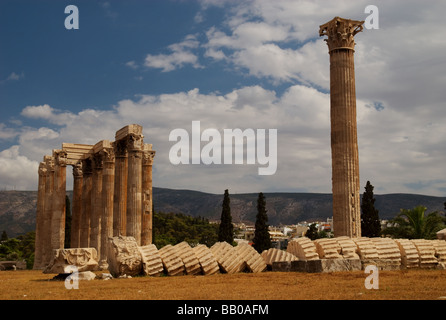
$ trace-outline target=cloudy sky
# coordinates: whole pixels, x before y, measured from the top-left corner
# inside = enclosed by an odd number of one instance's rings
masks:
[[[137,123],[144,127],[144,143],[151,143],[157,152],[154,167],[154,186],[221,193],[228,188],[231,193],[260,192],[331,192],[331,161],[329,105],[329,58],[327,45],[318,34],[319,26],[337,16],[364,21],[369,14],[364,12],[370,1],[332,1],[264,0],[229,1],[215,0],[191,1],[53,1],[1,0],[0,6],[0,189],[37,190],[37,164],[64,142],[92,144],[104,139],[114,140],[115,131],[128,124]],[[440,196],[446,195],[446,72],[445,1],[421,1],[394,0],[373,2],[379,10],[379,29],[366,29],[355,37],[357,45],[355,54],[358,132],[361,192],[368,179],[375,187],[375,193],[413,193]],[[200,121],[201,130],[214,129],[223,134],[225,129],[277,129],[277,171],[272,175],[258,175],[259,164],[171,164],[169,152],[175,142],[169,141],[170,131],[180,128],[192,133],[192,121]],[[64,24],[66,17],[65,6],[76,5],[79,11],[79,29],[66,29]],[[68,189],[72,179],[68,169]]]

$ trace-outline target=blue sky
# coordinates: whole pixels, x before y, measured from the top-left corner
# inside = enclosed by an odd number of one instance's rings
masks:
[[[288,192],[331,192],[331,169],[329,113],[329,58],[325,42],[318,35],[319,26],[337,16],[364,21],[367,1],[305,1],[301,0],[191,1],[39,1],[1,0],[0,8],[0,188],[35,190],[37,186],[37,167],[43,156],[60,147],[62,142],[93,144],[103,139],[113,140],[115,131],[129,123],[143,124],[146,143],[152,143],[157,153],[154,170],[154,185],[160,187],[190,189],[219,193],[228,188],[233,192],[283,191]],[[378,193],[408,192],[443,196],[446,192],[445,164],[446,156],[445,59],[446,41],[442,32],[445,23],[442,15],[446,8],[444,1],[395,1],[374,1],[379,10],[379,30],[366,30],[355,37],[357,45],[355,56],[361,189],[369,179]],[[179,127],[190,131],[193,120],[200,120],[202,129],[259,128],[278,130],[278,171],[272,176],[258,176],[257,165],[172,165],[168,156],[172,143],[168,138],[171,131]],[[64,28],[65,7],[71,4],[79,8],[79,30],[68,30]]]

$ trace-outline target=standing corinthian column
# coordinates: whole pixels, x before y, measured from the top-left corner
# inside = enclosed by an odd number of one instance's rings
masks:
[[[139,245],[141,245],[141,225],[142,203],[142,143],[143,145],[142,127],[138,126],[137,130],[128,135],[128,171],[127,194],[127,236],[133,236]]]
[[[325,40],[328,45],[330,57],[330,106],[331,128],[332,172],[333,214],[333,227],[335,236],[361,237],[360,212],[360,196],[359,163],[357,135],[356,112],[355,76],[354,67],[354,36],[363,29],[363,21],[350,20],[336,17],[320,27],[319,36],[329,36]]]
[[[153,205],[152,190],[152,169],[153,161],[155,156],[155,152],[152,148],[152,144],[144,144],[143,149],[142,172],[142,197],[143,195],[141,226],[141,246],[147,245],[152,243],[152,225],[153,213],[152,209]]]
[[[45,188],[47,171],[45,162],[41,162],[39,166],[38,175],[39,173],[38,184],[38,192],[36,214],[36,227],[35,250],[35,255],[33,269],[40,269],[44,267],[43,264],[42,257],[44,245],[43,240],[44,227],[45,201]]]
[[[73,167],[73,192],[72,211],[71,234],[71,248],[80,248],[80,232],[82,204],[82,191],[83,181],[82,162],[78,161]]]

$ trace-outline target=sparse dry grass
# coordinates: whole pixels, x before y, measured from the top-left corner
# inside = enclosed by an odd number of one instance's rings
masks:
[[[55,275],[44,274],[40,271],[0,271],[0,300],[137,300],[143,299],[156,300],[299,300],[303,299],[344,300],[386,300],[403,299],[432,300],[446,297],[446,270],[379,271],[379,290],[367,290],[364,285],[364,281],[367,276],[363,271],[349,272],[323,273],[314,274],[291,272],[266,272],[258,274],[240,273],[231,275],[225,274],[218,274],[209,276],[143,277],[136,277],[129,279],[124,279],[80,281],[78,290],[67,290],[64,285],[64,281],[57,281],[51,280]]]

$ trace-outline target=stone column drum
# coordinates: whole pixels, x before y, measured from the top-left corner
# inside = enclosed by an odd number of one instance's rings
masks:
[[[54,193],[52,213],[51,224],[51,250],[64,248],[65,236],[65,221],[66,199],[66,152],[62,150],[53,150],[53,156],[55,160],[54,189]]]
[[[356,103],[354,61],[354,37],[357,33],[362,31],[364,21],[350,20],[336,17],[320,27],[319,36],[329,36],[325,40],[328,45],[330,57],[330,106],[331,128],[332,172],[333,214],[333,229],[335,237],[341,236],[356,237],[361,237],[360,210],[360,195],[359,164],[356,117]]]

